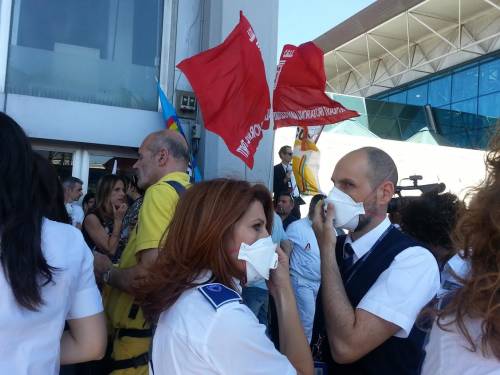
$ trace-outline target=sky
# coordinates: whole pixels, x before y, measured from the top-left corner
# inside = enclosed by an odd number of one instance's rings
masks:
[[[278,60],[284,44],[292,44],[297,45],[314,39],[364,8],[375,1],[371,0],[279,0],[278,35]]]

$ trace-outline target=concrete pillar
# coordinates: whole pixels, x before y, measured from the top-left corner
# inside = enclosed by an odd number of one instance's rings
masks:
[[[203,39],[202,44],[204,49],[211,48],[221,43],[238,23],[241,9],[253,27],[260,45],[265,65],[268,84],[272,91],[276,68],[277,54],[278,8],[278,0],[255,0],[251,1],[237,0],[212,0],[207,3],[204,10]],[[218,177],[231,177],[243,179],[254,182],[260,182],[271,188],[272,182],[272,176],[274,131],[266,130],[255,155],[255,162],[254,167],[251,171],[241,160],[230,153],[223,141],[220,137],[208,131],[204,131],[199,158],[202,164],[205,179],[210,179]]]

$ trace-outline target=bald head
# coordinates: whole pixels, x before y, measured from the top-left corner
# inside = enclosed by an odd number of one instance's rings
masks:
[[[398,173],[397,168],[392,158],[384,151],[375,147],[364,147],[353,151],[344,156],[342,159],[352,157],[358,159],[364,159],[366,162],[366,173],[372,188],[374,188],[386,181],[392,182],[395,188],[398,181]]]
[[[165,148],[169,151],[173,158],[186,163],[189,163],[189,149],[186,141],[181,133],[168,129],[158,131],[150,134],[143,143],[148,144],[148,148],[154,155],[163,148]]]
[[[366,147],[353,151],[347,154],[339,160],[332,175],[332,181],[336,187],[348,195],[356,202],[362,202],[366,213],[359,216],[359,222],[357,227],[351,234],[355,240],[374,228],[386,218],[387,208],[390,201],[394,193],[398,178],[397,170],[394,162],[388,154],[378,148],[370,147]]]
[[[186,172],[189,161],[189,155],[188,146],[184,138],[180,133],[170,130],[163,130],[151,134],[147,136],[141,145],[138,151],[139,157],[134,166],[138,180],[138,186],[144,190],[155,183],[165,175],[175,172]]]

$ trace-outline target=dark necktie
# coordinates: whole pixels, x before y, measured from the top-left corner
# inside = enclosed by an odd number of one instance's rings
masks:
[[[354,261],[354,251],[352,246],[349,242],[344,244],[343,253],[343,261],[342,265],[343,273],[347,272],[352,265]]]

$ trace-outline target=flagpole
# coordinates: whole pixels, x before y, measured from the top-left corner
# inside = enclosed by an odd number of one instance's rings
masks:
[[[201,178],[201,174],[199,171],[196,158],[189,149],[189,143],[186,135],[183,129],[181,122],[176,113],[175,109],[172,105],[168,100],[159,82],[155,77],[157,84],[159,99],[162,110],[162,115],[165,122],[166,127],[171,130],[178,131],[183,137],[188,147],[189,157],[189,161],[191,169],[191,176],[192,182],[198,182]]]

